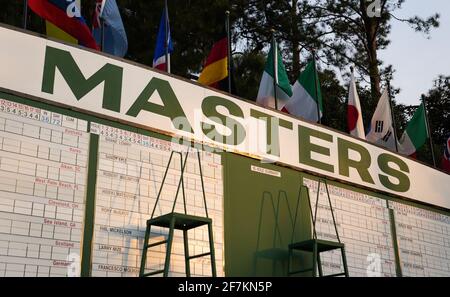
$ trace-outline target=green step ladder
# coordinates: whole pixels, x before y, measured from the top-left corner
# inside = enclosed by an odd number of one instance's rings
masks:
[[[308,272],[312,272],[312,276],[316,278],[316,265],[319,272],[319,277],[332,277],[343,276],[347,277],[349,276],[345,252],[345,245],[341,242],[336,224],[334,213],[329,193],[327,181],[325,180],[319,180],[314,215],[313,212],[308,187],[303,185],[301,186],[299,195],[301,196],[302,190],[305,189],[310,211],[313,229],[313,238],[309,240],[290,244],[288,248],[288,276]],[[329,205],[332,216],[335,231],[338,242],[332,241],[317,239],[316,227],[317,211],[321,184],[322,182],[325,186]],[[339,249],[341,252],[342,261],[344,272],[328,275],[323,275],[322,265],[320,255],[322,252],[326,252]],[[294,251],[312,252],[312,267],[293,271],[291,269],[291,260]]]
[[[282,246],[283,244],[279,221],[280,205],[281,201],[284,201],[288,211],[288,214],[292,228],[291,238],[288,242],[292,243],[294,239],[296,225],[300,201],[300,196],[297,197],[294,214],[292,214],[287,192],[283,190],[279,190],[276,204],[272,193],[268,191],[264,191],[262,195],[258,227],[258,233],[256,246],[253,263],[253,275],[255,276],[257,272],[257,263],[260,258],[265,259],[272,260],[272,275],[275,275],[275,262],[283,263],[283,272],[286,268],[284,266],[288,257],[288,252],[285,247],[278,247],[277,249],[277,241],[279,241],[278,246]],[[269,208],[271,205],[274,221],[273,238],[272,247],[260,250],[261,233],[264,228],[262,228],[263,221],[266,221],[263,218],[264,205],[269,202]]]
[[[183,231],[185,262],[185,272],[187,277],[191,277],[190,266],[190,261],[201,257],[210,256],[212,277],[216,277],[216,268],[213,235],[213,228],[212,221],[208,214],[201,163],[200,152],[197,150],[197,155],[206,217],[194,216],[187,213],[185,189],[184,188],[184,173],[189,154],[189,147],[188,147],[184,161],[182,152],[172,151],[167,165],[150,219],[147,221],[139,276],[143,277],[155,275],[162,273],[165,278],[169,273],[172,244],[175,230],[179,230]],[[174,154],[180,155],[180,162],[181,174],[176,193],[172,209],[170,213],[154,218],[155,211],[159,201],[171,162],[173,158]],[[190,256],[188,242],[188,231],[206,225],[208,226],[209,244],[210,251],[205,253]],[[145,273],[146,267],[147,256],[149,249],[166,243],[166,252],[164,265],[163,269]],[[149,242],[152,226],[166,228],[170,229],[169,230],[167,239],[150,244]],[[175,208],[180,188],[181,186],[184,208],[184,213],[179,213],[175,212]]]

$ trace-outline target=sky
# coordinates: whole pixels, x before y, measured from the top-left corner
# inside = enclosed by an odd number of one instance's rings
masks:
[[[390,38],[391,42],[387,49],[379,52],[379,58],[387,64],[392,64],[395,70],[394,79],[391,84],[395,87],[401,89],[401,93],[395,97],[397,102],[409,105],[415,105],[419,104],[421,94],[427,93],[433,86],[433,80],[437,78],[440,74],[450,76],[450,0],[406,0],[401,10],[396,11],[394,15],[401,18],[405,18],[417,15],[426,18],[437,12],[441,15],[440,22],[440,27],[432,30],[430,35],[431,39],[427,39],[425,35],[421,33],[417,33],[406,24],[393,20]]]

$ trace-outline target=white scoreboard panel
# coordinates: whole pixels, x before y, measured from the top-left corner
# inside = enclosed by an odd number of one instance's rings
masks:
[[[436,277],[450,277],[450,217],[445,215],[396,202],[389,201],[389,207],[393,209],[395,214],[395,220],[401,267],[403,276]]]
[[[91,132],[100,135],[99,143],[96,200],[93,261],[92,276],[138,276],[146,222],[150,218],[168,161],[171,151],[181,151],[181,147],[166,141],[98,124],[91,123]],[[221,159],[219,155],[201,151],[201,158],[208,211],[213,223],[216,263],[218,276],[223,276],[223,188]],[[197,154],[191,153],[185,169],[184,179],[186,194],[187,212],[192,215],[205,216]],[[181,171],[180,155],[174,154],[154,217],[171,212]],[[185,276],[183,237],[181,231],[175,231],[170,270],[170,276]],[[208,229],[204,226],[189,231],[189,250],[191,255],[209,252]],[[166,245],[161,245],[150,249],[147,260],[148,271],[163,269]],[[191,260],[191,274],[197,276],[211,276],[210,257]],[[153,227],[150,242],[161,241],[168,233],[168,229]],[[180,191],[175,210],[184,213],[182,195]]]
[[[86,121],[6,100],[0,99],[0,276],[56,276],[79,275],[79,259],[85,203],[86,173],[89,137]]]
[[[380,276],[391,277],[396,276],[396,267],[392,235],[388,208],[385,200],[372,196],[329,184],[328,188],[334,212],[340,239],[345,245],[347,264],[350,276],[364,277],[369,276]],[[327,197],[325,185],[321,182],[317,212],[316,231],[319,239],[337,241],[330,208]],[[340,250],[321,253],[321,258],[324,275],[343,272],[342,258]],[[303,182],[309,189],[313,213],[315,209],[318,182],[304,177]]]

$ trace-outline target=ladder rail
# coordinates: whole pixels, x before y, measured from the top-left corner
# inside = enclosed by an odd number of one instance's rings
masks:
[[[166,169],[161,183],[160,188],[158,192],[154,207],[151,214],[151,219],[153,218],[161,195],[162,191],[167,175],[170,165],[172,159],[174,154],[180,154],[181,159],[182,157],[182,156],[180,152],[178,152],[172,151],[169,158],[168,164],[166,167]]]
[[[313,230],[313,239],[317,239],[317,237],[315,225],[316,222],[315,222],[312,208],[310,196],[309,192],[309,188],[306,186],[302,185],[300,189],[300,193],[301,191],[301,189],[304,188],[306,189],[306,194],[310,211],[311,218]]]
[[[323,180],[326,189],[328,200],[330,207],[331,212],[334,226],[337,238],[339,243],[341,243],[340,237],[339,234],[337,227],[336,221],[332,204],[329,192],[328,185],[326,180]]]
[[[204,182],[202,168],[201,160],[200,155],[200,153],[197,149],[197,155],[199,168],[201,183],[202,188],[202,192],[204,203],[205,211],[207,219],[208,218],[209,218],[207,206],[205,190],[204,186]]]
[[[186,168],[189,152],[189,148],[191,147],[188,147],[185,159],[183,164],[183,156],[181,152],[179,152],[181,160],[181,172],[180,179],[178,183],[177,190],[175,196],[174,203],[173,201],[172,214],[175,210],[176,204],[178,198],[179,192],[181,186],[182,184],[182,191],[184,203],[184,206],[185,214],[187,214],[186,207],[185,193],[184,184],[184,176],[185,166]],[[171,164],[167,165],[170,166],[170,165]]]
[[[198,149],[196,154],[198,161],[199,170],[204,206],[207,221],[208,229],[210,252],[189,256],[188,235],[188,229],[176,227],[176,219],[183,216],[187,216],[184,218],[193,217],[188,215],[187,208],[185,188],[184,177],[187,164],[189,157],[191,146],[188,145],[184,159],[183,152],[171,151],[170,155],[163,177],[150,218],[147,222],[147,225],[142,253],[141,264],[139,272],[140,277],[163,273],[164,278],[168,276],[170,267],[170,261],[175,228],[183,230],[184,247],[185,257],[185,269],[187,278],[191,276],[190,269],[190,260],[210,255],[211,263],[211,272],[213,277],[217,276],[215,257],[215,251],[213,235],[213,227],[212,222],[209,218],[203,174],[200,151]],[[180,155],[180,165],[181,173],[172,207],[171,215],[168,238],[165,240],[150,244],[149,243],[150,232],[156,209],[161,197],[163,189],[174,154]],[[161,244],[166,244],[166,252],[164,265],[164,269],[155,271],[149,273],[145,273],[146,264],[148,249]],[[178,198],[181,187],[183,199],[184,214],[175,213],[175,210]],[[202,222],[202,220],[193,218],[196,220]]]
[[[313,245],[312,249],[313,257],[313,266],[312,268],[294,271],[291,271],[291,260],[293,255],[293,251],[292,246],[289,246],[288,261],[288,276],[290,275],[297,274],[309,271],[312,271],[313,276],[317,275],[316,269],[318,269],[319,275],[321,277],[345,276],[348,277],[349,275],[344,245],[340,247],[342,260],[342,264],[344,269],[344,272],[334,274],[330,275],[323,275],[323,271],[322,266],[320,255],[320,251],[318,250],[317,241],[318,240],[316,230],[317,213],[319,197],[320,193],[320,187],[323,183],[325,186],[327,198],[332,216],[333,222],[334,227],[339,244],[342,244],[339,234],[330,195],[329,192],[327,180],[319,179],[318,184],[315,208],[313,213],[312,207],[311,200],[308,187],[304,185],[300,184],[299,194],[300,198],[304,187],[306,191],[306,197],[308,201],[309,210],[311,217],[313,233]]]

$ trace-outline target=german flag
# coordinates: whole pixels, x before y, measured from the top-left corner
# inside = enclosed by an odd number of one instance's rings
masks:
[[[226,36],[218,41],[214,44],[204,66],[204,68],[199,77],[198,82],[205,85],[225,91],[229,91],[227,85],[228,69],[228,40]]]

